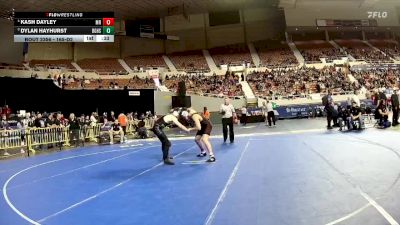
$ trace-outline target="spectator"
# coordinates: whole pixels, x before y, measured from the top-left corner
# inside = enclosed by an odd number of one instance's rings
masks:
[[[74,113],[71,113],[69,117],[69,124],[68,122],[70,133],[70,144],[75,143],[72,145],[77,146],[78,143],[80,138],[80,124],[78,119],[76,118]]]
[[[109,132],[111,130],[112,126],[111,122],[108,121],[107,118],[104,118],[104,122],[103,122],[101,127],[101,131],[105,131]]]
[[[115,120],[110,131],[110,144],[113,144],[114,136],[115,135],[120,135],[121,144],[122,143],[124,143],[124,133],[121,126],[119,125],[118,120]]]
[[[96,113],[94,112],[92,112],[92,115],[90,117],[90,125],[93,127],[96,125],[98,120],[96,118]]]
[[[9,109],[8,105],[5,105],[2,109],[2,113],[1,114],[6,116],[6,118],[9,118],[12,112],[10,108]]]
[[[116,119],[114,111],[112,111],[111,110],[110,115],[108,118],[109,121],[114,122]]]
[[[3,130],[10,129],[10,125],[8,121],[7,122],[7,118],[6,115],[2,115],[0,123],[0,129],[5,129]]]
[[[378,119],[379,121],[378,123],[381,128],[386,128],[391,126],[391,124],[388,120],[389,113],[387,111],[386,105],[384,101],[380,101],[375,113],[375,119]]]
[[[358,90],[355,90],[353,95],[351,99],[351,102],[356,104],[357,107],[360,107],[361,105],[360,100],[358,96],[359,93]]]
[[[341,106],[338,107],[338,119],[339,127],[340,127],[339,131],[342,131],[344,126],[348,126],[347,127],[350,131],[350,122],[348,121],[351,121],[351,104],[350,104],[345,108],[344,108]]]
[[[210,114],[207,107],[204,107],[203,110],[203,117],[209,120],[210,118]]]
[[[120,126],[121,126],[121,127],[123,131],[125,137],[126,135],[126,130],[128,121],[127,116],[123,113],[125,112],[121,112],[118,117],[118,121]]]
[[[356,102],[352,102],[351,114],[349,124],[349,130],[355,129],[355,125],[354,121],[358,121],[358,128],[360,131],[363,127],[363,123],[361,111],[360,107],[358,106]]]
[[[42,117],[42,114],[38,113],[35,120],[34,124],[36,128],[44,128],[46,126],[46,122],[45,121]]]
[[[143,121],[139,121],[138,124],[137,133],[139,138],[144,139],[148,138],[148,132],[146,128],[145,127],[145,122]]]

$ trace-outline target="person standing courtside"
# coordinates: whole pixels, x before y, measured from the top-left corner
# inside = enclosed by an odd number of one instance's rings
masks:
[[[210,112],[209,112],[207,107],[204,107],[203,110],[203,117],[207,119],[208,120],[210,120]]]
[[[271,127],[273,122],[273,124],[274,128],[276,126],[275,121],[276,121],[274,111],[272,102],[268,101],[267,100],[267,104],[265,106],[267,118],[266,119],[268,122],[268,126]],[[272,124],[271,122],[272,119]]]
[[[126,136],[127,120],[128,120],[126,114],[125,116],[124,112],[121,112],[118,117],[118,121],[120,126],[121,126],[122,129],[124,134],[124,138]]]
[[[225,98],[224,100],[224,104],[222,104],[220,108],[220,112],[222,116],[223,134],[224,139],[224,143],[226,142],[228,133],[228,125],[229,127],[229,133],[230,143],[232,143],[234,142],[234,138],[233,121],[236,117],[235,109],[234,108],[232,104],[230,104],[229,98]]]
[[[243,106],[241,109],[241,123],[245,126],[247,123],[247,110],[246,106]]]
[[[327,93],[322,99],[322,103],[324,107],[324,109],[327,114],[327,129],[332,129],[331,123],[333,118],[333,111],[334,109],[332,103],[333,105],[333,100],[331,95],[331,91],[329,89]]]
[[[391,99],[393,111],[393,117],[392,124],[393,126],[397,126],[399,124],[398,120],[399,114],[399,97],[397,91],[398,90],[394,90],[393,94],[391,95]]]

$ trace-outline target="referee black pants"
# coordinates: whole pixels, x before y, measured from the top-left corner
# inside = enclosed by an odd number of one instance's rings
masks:
[[[392,123],[393,125],[397,125],[398,124],[399,112],[399,106],[395,107],[393,107],[393,112],[392,121],[393,119]]]
[[[267,117],[268,125],[271,126],[271,118],[274,126],[275,124],[275,116],[274,111],[270,111],[267,113]]]
[[[234,136],[233,123],[233,119],[232,117],[230,118],[222,118],[223,132],[224,142],[226,142],[228,133],[228,126],[229,128],[229,134],[230,142],[233,142],[234,140]]]
[[[247,115],[246,114],[242,114],[241,119],[241,123],[244,125],[248,124],[247,123]]]

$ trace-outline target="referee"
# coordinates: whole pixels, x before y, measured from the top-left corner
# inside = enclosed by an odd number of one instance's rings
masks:
[[[228,129],[228,125],[229,127],[229,135],[230,143],[232,143],[234,142],[234,138],[233,121],[236,117],[235,109],[234,108],[232,104],[230,104],[229,98],[226,97],[224,100],[224,104],[222,104],[220,108],[220,112],[222,116],[223,134],[224,139],[224,143],[225,143],[227,139]]]

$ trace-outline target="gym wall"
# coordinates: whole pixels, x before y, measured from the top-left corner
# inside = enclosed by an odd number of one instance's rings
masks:
[[[315,8],[311,7],[303,8],[289,8],[285,9],[285,13],[286,23],[288,27],[303,26],[316,26],[316,19],[335,19],[352,20],[369,19],[367,11],[387,12],[387,18],[374,18],[377,20],[378,26],[393,26],[391,27],[399,26],[399,20],[397,15],[397,11],[393,8],[387,6],[383,6],[379,8],[346,8],[335,6],[330,7],[323,7]]]
[[[14,39],[13,35],[14,33],[13,22],[5,19],[0,19],[0,62],[12,64],[20,64],[23,60],[23,43],[14,43]]]
[[[78,60],[86,58],[120,58],[137,55],[166,54],[191,50],[198,50],[228,45],[275,38],[284,33],[285,28],[284,13],[275,9],[261,8],[259,9],[247,9],[239,11],[241,20],[239,24],[223,25],[210,27],[208,14],[194,14],[189,16],[189,20],[179,19],[166,17],[164,20],[161,20],[162,30],[165,30],[168,35],[175,35],[180,37],[180,41],[159,40],[121,36],[115,36],[115,43],[31,43],[29,46],[29,59],[69,59]],[[116,30],[123,30],[124,22],[116,20]]]
[[[74,48],[73,47],[73,43],[29,43],[29,46],[28,59],[32,60],[33,59],[39,60],[56,59],[68,59],[73,60],[73,52]]]

